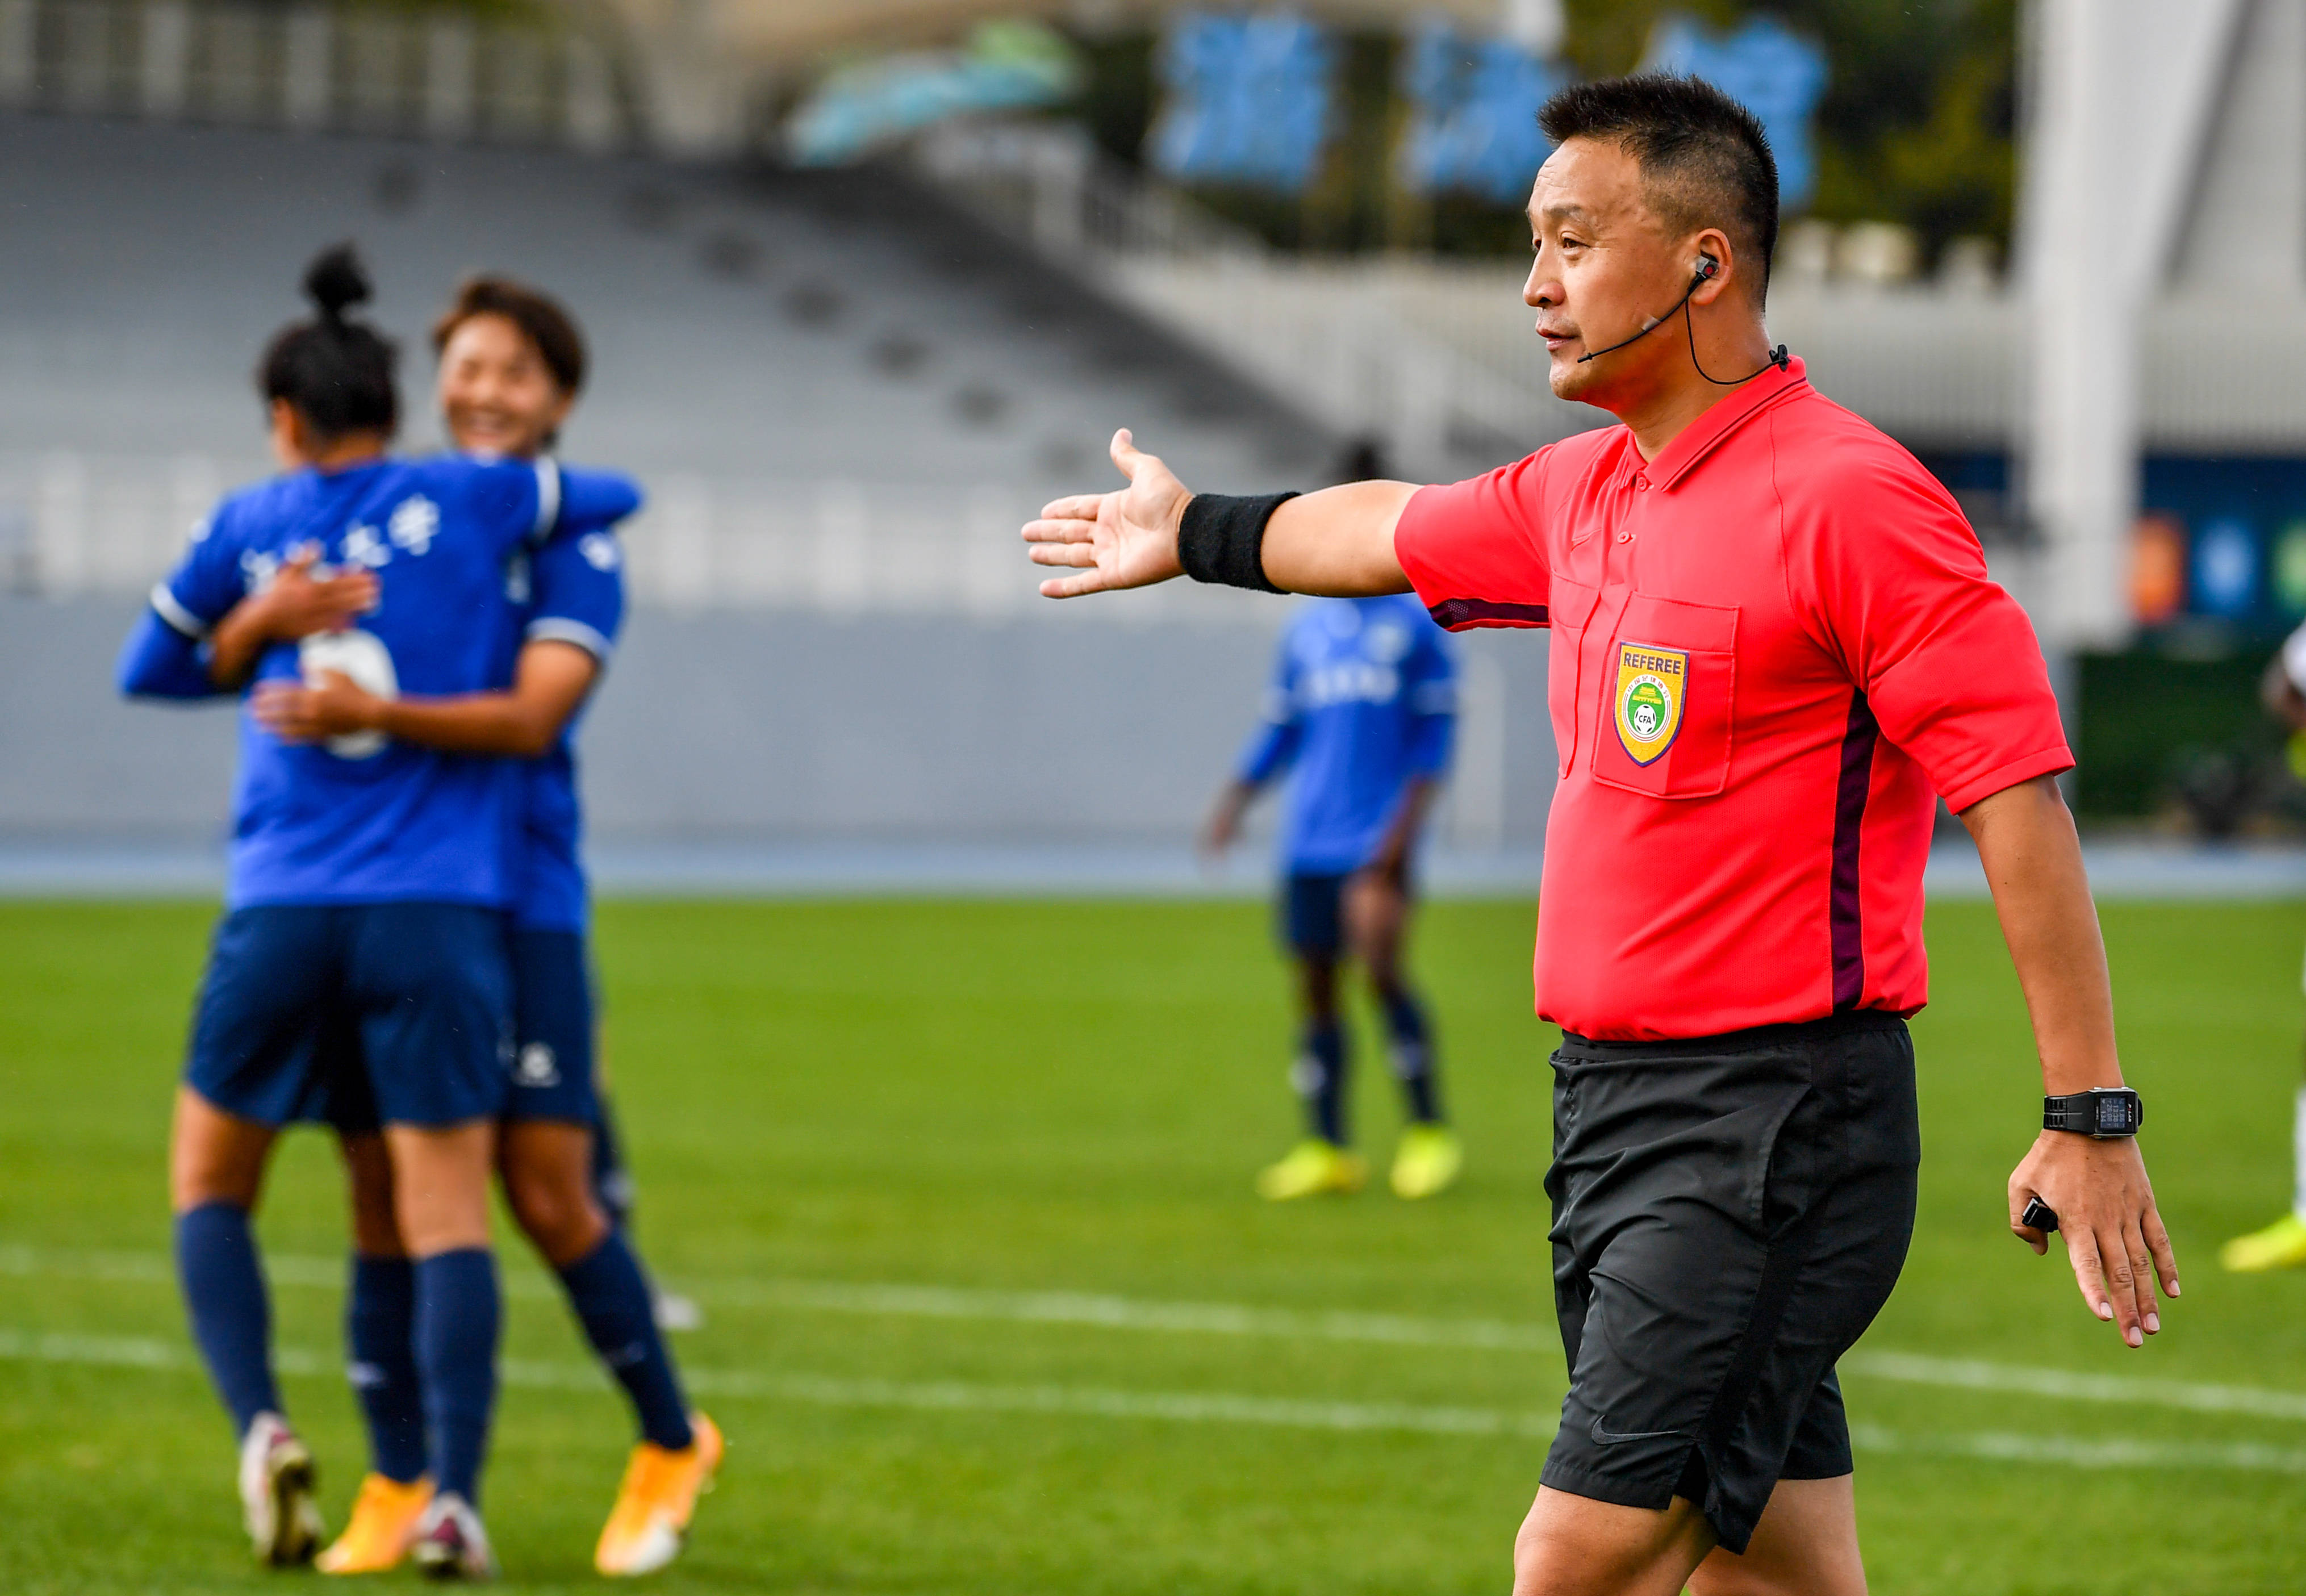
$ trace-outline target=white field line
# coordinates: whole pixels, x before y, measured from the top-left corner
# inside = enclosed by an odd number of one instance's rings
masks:
[[[686,1292],[711,1306],[1084,1327],[1108,1329],[1507,1351],[1560,1358],[1559,1337],[1552,1327],[1479,1319],[1448,1319],[1351,1312],[1308,1312],[1222,1303],[1169,1302],[1063,1292],[1012,1292],[905,1284],[727,1279],[680,1283]],[[2306,1394],[2271,1388],[2187,1382],[1863,1349],[1847,1354],[1839,1366],[1845,1374],[1934,1387],[2006,1392],[2052,1400],[2131,1404],[2306,1422]],[[0,1245],[0,1274],[170,1284],[174,1274],[165,1256],[132,1252],[57,1252]],[[267,1259],[267,1272],[275,1285],[342,1289],[347,1268],[342,1260],[286,1254]],[[556,1298],[558,1287],[534,1271],[508,1270],[507,1293],[526,1299]]]
[[[1223,1393],[1166,1393],[1046,1385],[1000,1386],[951,1381],[904,1382],[795,1375],[768,1376],[743,1370],[698,1370],[684,1372],[685,1385],[701,1395],[729,1399],[779,1400],[835,1407],[877,1407],[952,1412],[1008,1412],[1330,1430],[1550,1438],[1557,1427],[1553,1416],[1483,1409],[1294,1400]],[[118,1367],[166,1371],[197,1371],[200,1367],[190,1348],[155,1338],[31,1333],[0,1328],[0,1361]],[[505,1360],[500,1375],[506,1385],[549,1389],[609,1390],[607,1377],[592,1364]],[[313,1376],[331,1373],[329,1359],[309,1349],[280,1348],[275,1364],[286,1376]]]
[[[691,1390],[723,1399],[782,1401],[829,1407],[958,1413],[1006,1413],[1328,1431],[1546,1439],[1557,1427],[1550,1415],[1485,1409],[1299,1401],[1223,1393],[1164,1393],[1059,1386],[995,1386],[957,1381],[909,1382],[698,1370],[687,1377]],[[2242,1444],[2170,1443],[1994,1432],[1914,1433],[1853,1424],[1852,1442],[1863,1451],[1960,1456],[1986,1461],[2061,1465],[2088,1469],[2217,1470],[2306,1475],[2306,1449]],[[192,1373],[199,1368],[188,1348],[151,1338],[28,1333],[0,1329],[0,1360]],[[551,1389],[604,1389],[605,1378],[591,1365],[508,1361],[500,1370],[506,1385]],[[283,1349],[277,1357],[282,1373],[300,1376],[322,1375],[329,1360],[306,1349]]]
[[[1943,1358],[1885,1351],[1858,1351],[1843,1357],[1841,1370],[1883,1379],[1943,1387],[2011,1392],[2059,1400],[2157,1406],[2207,1413],[2233,1413],[2262,1419],[2306,1421],[2306,1395],[2268,1388],[2183,1382]]]
[[[1554,1327],[1477,1319],[1439,1319],[1348,1311],[1308,1312],[1222,1303],[1166,1302],[1068,1292],[1014,1292],[903,1284],[764,1280],[682,1281],[679,1288],[705,1305],[1075,1326],[1145,1331],[1537,1352],[1559,1357],[1559,1338]],[[0,1274],[170,1284],[173,1266],[163,1255],[124,1252],[53,1252],[20,1246],[0,1246]],[[348,1267],[343,1259],[269,1254],[264,1267],[274,1285],[342,1289]],[[506,1270],[503,1283],[508,1294],[524,1297],[556,1297],[558,1287],[533,1272]]]

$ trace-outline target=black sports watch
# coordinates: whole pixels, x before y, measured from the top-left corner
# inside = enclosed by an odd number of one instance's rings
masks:
[[[2142,1102],[2135,1089],[2124,1087],[2093,1088],[2080,1093],[2044,1097],[2044,1129],[2083,1134],[2096,1139],[2134,1137],[2142,1124]]]

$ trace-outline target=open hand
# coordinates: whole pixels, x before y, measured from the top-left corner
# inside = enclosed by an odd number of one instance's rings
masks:
[[[2129,1346],[2137,1347],[2160,1328],[2155,1296],[2157,1282],[2163,1293],[2174,1299],[2180,1292],[2174,1250],[2160,1218],[2137,1142],[2131,1137],[2098,1140],[2071,1132],[2045,1130],[2011,1178],[2008,1190],[2011,1230],[2040,1254],[2047,1251],[2047,1234],[2019,1222],[2029,1198],[2038,1195],[2056,1214],[2081,1296],[2100,1319],[2114,1321]]]
[[[320,554],[317,545],[307,543],[292,552],[256,602],[261,605],[266,635],[277,641],[294,641],[315,633],[341,629],[376,606],[380,586],[373,572],[358,567],[317,579],[311,574]]]
[[[1176,549],[1183,512],[1191,494],[1160,459],[1138,450],[1127,428],[1116,432],[1110,446],[1111,457],[1131,485],[1102,495],[1078,495],[1052,501],[1021,530],[1034,564],[1081,568],[1081,575],[1045,579],[1038,587],[1043,597],[1057,598],[1153,585],[1183,574]]]
[[[286,743],[311,743],[376,729],[382,701],[363,689],[341,671],[325,670],[310,685],[288,679],[269,679],[257,684],[252,698],[252,711],[258,721]]]

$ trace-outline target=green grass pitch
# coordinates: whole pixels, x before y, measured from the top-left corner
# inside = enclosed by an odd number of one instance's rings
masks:
[[[1464,1186],[1422,1206],[1386,1195],[1273,1209],[1250,1196],[1251,1174],[1292,1137],[1282,982],[1260,907],[1244,904],[611,904],[601,917],[609,1054],[643,1197],[637,1233],[654,1267],[709,1316],[675,1343],[732,1448],[668,1592],[1499,1592],[1563,1380],[1546,1279],[1547,1031],[1527,1014],[1528,907],[1445,903],[1426,912],[1415,959],[1437,1002],[1448,1088],[1472,1152]],[[1926,1141],[1920,1230],[1900,1290],[1847,1370],[1868,1566],[1878,1592],[2294,1592],[2306,1586],[2306,1275],[2234,1279],[2216,1271],[2216,1242],[2275,1216],[2286,1198],[2306,906],[2114,907],[2106,912],[2128,1068],[2149,1103],[2146,1145],[2188,1286],[2157,1341],[2132,1354],[2084,1312],[2059,1259],[2038,1260],[2003,1233],[2003,1181],[2028,1140],[2037,1088],[2021,1008],[1988,909],[1957,904],[1931,915],[1937,1004],[1917,1022]],[[167,1263],[163,1132],[209,912],[196,905],[0,905],[0,1587],[17,1592],[180,1592],[310,1587],[244,1565],[225,1423],[191,1359]],[[588,1555],[628,1443],[625,1416],[533,1262],[509,1242],[506,1387],[486,1504],[513,1590],[595,1589]],[[280,1156],[263,1216],[289,1404],[320,1454],[331,1524],[340,1523],[363,1455],[337,1361],[343,1220],[332,1154],[307,1133]],[[1388,1151],[1398,1110],[1365,1036],[1355,1102],[1363,1145]]]

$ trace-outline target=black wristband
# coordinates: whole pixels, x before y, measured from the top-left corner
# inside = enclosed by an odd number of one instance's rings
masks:
[[[1266,525],[1279,505],[1299,495],[1292,491],[1255,497],[1197,494],[1188,501],[1182,516],[1178,543],[1179,560],[1186,574],[1200,583],[1225,585],[1270,593],[1285,592],[1267,579],[1261,563],[1261,545]]]

